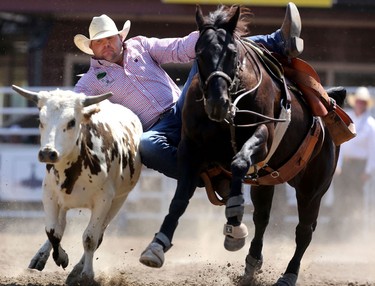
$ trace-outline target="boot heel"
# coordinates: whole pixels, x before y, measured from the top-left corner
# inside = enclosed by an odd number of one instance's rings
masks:
[[[304,42],[302,38],[298,37],[292,37],[285,45],[285,55],[291,58],[295,58],[297,57],[303,52],[304,48]]]

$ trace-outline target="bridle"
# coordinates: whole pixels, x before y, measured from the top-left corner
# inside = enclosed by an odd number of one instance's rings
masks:
[[[201,89],[203,92],[203,94],[206,94],[208,87],[208,86],[212,79],[216,77],[220,77],[224,79],[228,84],[228,91],[230,91],[236,88],[236,84],[239,80],[238,79],[238,65],[233,79],[227,74],[225,72],[218,70],[214,71],[209,75],[205,81],[202,80],[200,69],[198,64],[198,73],[200,84]],[[215,32],[219,29],[213,25],[205,25],[200,31],[200,38],[206,31],[210,30],[214,30]],[[221,62],[223,58],[220,58],[220,59],[217,65],[218,67]],[[227,43],[229,39],[230,38],[226,36],[225,43]],[[237,57],[236,58],[236,62],[238,62]]]
[[[245,52],[242,62],[240,62],[238,53],[235,60],[237,63],[233,79],[229,75],[222,71],[213,71],[204,82],[202,79],[198,64],[198,75],[201,89],[203,93],[202,99],[198,99],[205,101],[208,86],[211,80],[217,77],[223,78],[228,84],[228,93],[230,98],[237,97],[230,105],[227,117],[225,118],[225,122],[234,127],[255,127],[263,124],[270,123],[285,122],[285,119],[279,119],[267,116],[251,110],[242,110],[237,107],[237,105],[241,99],[248,95],[252,94],[258,89],[262,82],[263,78],[260,67],[253,54],[249,50],[249,49],[237,35],[236,42],[240,44],[244,48]],[[244,89],[238,90],[239,82],[240,84],[239,73],[242,67],[246,65],[246,60],[251,60],[255,63],[258,81],[254,87],[248,90]],[[254,115],[264,120],[247,124],[235,124],[234,121],[237,113],[245,113]],[[199,32],[201,37],[206,31],[211,29],[217,31],[216,27],[212,25],[207,25]],[[226,37],[226,42],[228,41],[229,37]],[[218,64],[222,61],[221,57]]]

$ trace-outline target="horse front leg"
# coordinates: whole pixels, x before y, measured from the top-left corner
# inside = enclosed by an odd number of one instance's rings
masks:
[[[171,248],[174,233],[178,225],[178,221],[185,211],[194,192],[198,183],[200,166],[203,155],[186,140],[181,140],[178,151],[179,164],[179,177],[175,194],[170,204],[169,211],[162,224],[159,231],[155,236],[152,241],[142,253],[139,261],[143,264],[150,267],[158,268],[162,267],[165,259],[163,254]]]
[[[306,196],[306,188],[309,184],[306,183],[303,191],[305,196],[300,196],[297,188],[297,199],[299,223],[296,228],[295,237],[296,248],[292,258],[289,262],[287,267],[282,277],[280,277],[275,285],[280,286],[296,286],[301,262],[301,261],[305,252],[309,246],[312,240],[313,233],[316,229],[322,195],[326,192],[319,188],[309,193],[313,196]],[[323,187],[326,191],[328,188]],[[310,181],[310,186],[313,184]]]
[[[264,234],[269,223],[271,209],[274,192],[274,186],[251,186],[251,198],[254,208],[253,219],[255,227],[255,231],[248,254],[245,261],[246,265],[244,274],[241,281],[241,285],[251,285],[254,279],[256,272],[260,270],[262,266],[263,260],[262,252],[263,246],[263,240]]]
[[[311,242],[313,233],[316,227],[320,203],[320,199],[310,203],[309,207],[298,207],[299,211],[299,222],[296,228],[295,236],[296,248],[294,254],[287,267],[282,277],[280,277],[275,285],[278,286],[295,286],[297,282],[301,261],[304,254]],[[300,202],[297,203],[300,205]]]
[[[335,153],[337,150],[331,141],[325,141],[325,145],[323,145],[322,150],[309,164],[305,171],[298,175],[288,183],[295,188],[298,210],[298,215],[299,221],[295,233],[295,240],[296,246],[295,251],[282,277],[280,277],[275,285],[282,286],[295,286],[297,282],[301,261],[305,252],[311,243],[313,234],[317,226],[317,222],[322,198],[330,186],[336,165]]]
[[[236,251],[240,249],[244,246],[246,237],[248,233],[246,225],[242,223],[242,220],[244,212],[244,201],[242,191],[242,181],[251,166],[261,161],[266,157],[267,151],[268,128],[264,125],[259,125],[249,140],[247,140],[239,152],[235,155],[231,165],[232,178],[231,189],[228,201],[227,200],[225,214],[228,222],[224,226],[224,233],[225,237],[224,246],[228,251]]]

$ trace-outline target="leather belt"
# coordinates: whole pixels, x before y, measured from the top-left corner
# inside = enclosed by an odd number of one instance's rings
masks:
[[[159,118],[157,122],[161,121],[164,117],[173,112],[173,107],[172,107],[168,109],[164,111],[164,112],[159,115]]]
[[[158,119],[157,120],[149,129],[150,129],[156,125],[165,117],[169,114],[173,112],[173,107],[171,107],[169,108],[159,115]]]

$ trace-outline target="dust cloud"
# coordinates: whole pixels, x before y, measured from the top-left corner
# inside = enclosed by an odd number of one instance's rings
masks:
[[[254,230],[251,215],[252,207],[249,203],[246,208],[247,215],[243,218],[249,229],[249,237],[244,248],[236,252],[229,252],[224,249],[222,229],[225,221],[224,207],[212,206],[202,194],[198,194],[198,200],[192,200],[176,231],[172,248],[165,254],[166,260],[164,266],[159,269],[148,268],[138,262],[139,256],[158,230],[163,217],[144,219],[127,219],[127,208],[131,207],[125,203],[123,210],[106,231],[103,242],[94,257],[94,268],[98,285],[148,286],[191,285],[237,285],[244,270],[244,263]],[[330,208],[325,206],[323,201],[318,224],[310,246],[307,250],[302,261],[298,283],[299,286],[318,285],[375,285],[375,249],[374,230],[363,224],[350,225],[349,212],[346,218],[333,217]],[[0,253],[0,285],[63,285],[68,274],[79,260],[83,252],[81,237],[88,221],[88,213],[80,211],[68,217],[67,228],[61,244],[71,258],[68,267],[64,270],[56,266],[51,257],[42,272],[27,269],[30,260],[46,239],[42,217],[1,218],[0,222],[1,236]],[[294,230],[297,222],[296,207],[288,202],[281,192],[275,194],[275,201],[271,221],[266,233],[264,244],[264,264],[255,284],[259,286],[272,285],[282,274],[294,252]]]

